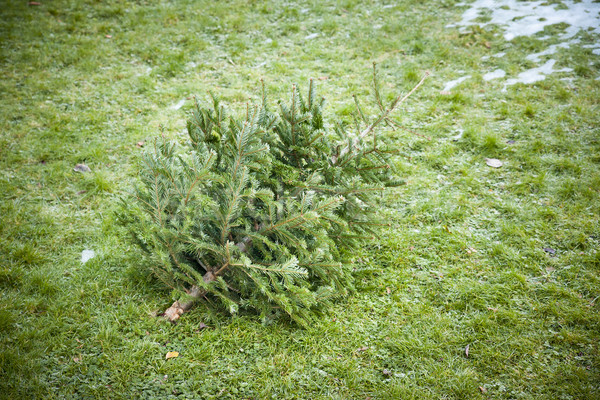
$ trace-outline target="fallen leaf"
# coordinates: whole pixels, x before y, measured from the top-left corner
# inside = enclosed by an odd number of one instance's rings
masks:
[[[330,78],[327,76],[322,76],[317,79],[322,80],[326,80]]]
[[[469,355],[469,351],[470,345],[467,345],[465,349],[465,356],[468,357]]]
[[[32,6],[39,6],[42,4],[39,2],[31,1],[27,3],[29,4],[27,5]]]
[[[449,91],[440,91],[440,94],[443,95],[449,95],[452,93]]]
[[[388,376],[392,375],[391,374],[391,372],[387,369],[385,369],[382,371],[383,375]]]
[[[200,330],[207,328],[208,328],[208,326],[202,322],[201,322],[198,327],[199,331]]]
[[[171,358],[177,358],[179,356],[179,352],[175,351],[171,351],[167,353],[165,359],[166,357],[166,361],[167,360]]]
[[[357,350],[358,351],[360,352],[368,350],[370,348],[368,347],[362,347]]]
[[[487,307],[487,310],[494,311],[492,312],[497,312],[498,310],[498,308]]]
[[[487,165],[494,168],[500,168],[503,164],[503,162],[497,159],[493,159],[487,158],[485,160]]]
[[[73,361],[77,363],[79,363],[81,361],[81,357],[75,356],[77,357],[73,357]]]
[[[91,169],[86,165],[82,163],[78,164],[76,164],[75,168],[74,166],[74,171],[84,173],[91,172]]]
[[[552,248],[546,247],[548,248],[543,248],[543,250],[547,253],[552,254],[550,255],[554,255],[556,254],[556,250]]]
[[[487,389],[481,386],[479,386],[479,391],[480,389],[481,393],[487,393]]]
[[[112,38],[112,35],[107,34],[107,35],[104,36],[109,39]]]
[[[144,146],[145,142],[143,141],[138,141],[136,144],[137,147],[140,148]]]
[[[488,49],[492,48],[491,47],[491,44],[490,43],[486,41],[485,43],[484,41],[484,46]]]

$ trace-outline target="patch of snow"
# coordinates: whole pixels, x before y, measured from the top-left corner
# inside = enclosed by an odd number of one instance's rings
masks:
[[[464,129],[460,128],[457,129],[458,134],[454,136],[453,136],[450,138],[454,141],[457,141],[461,139],[463,135],[464,131]]]
[[[447,82],[445,86],[442,90],[443,92],[447,92],[449,91],[457,85],[470,78],[472,76],[470,75],[466,75],[468,76],[461,77],[457,79]]]
[[[177,103],[171,106],[170,108],[174,110],[177,110],[181,108],[185,103],[185,99],[182,99]]]
[[[534,62],[541,62],[541,56],[550,55],[555,54],[558,48],[569,48],[571,44],[576,44],[580,42],[577,38],[572,40],[553,45],[551,45],[545,50],[541,52],[528,55],[526,58],[527,59]]]
[[[526,59],[527,59],[534,62],[540,62],[541,60],[540,56],[556,54],[555,53],[559,45],[552,45],[547,48],[547,49],[543,51],[538,53],[534,53],[527,56],[526,55]]]
[[[505,82],[505,85],[502,91],[506,91],[508,86],[518,83],[530,84],[539,81],[546,79],[546,75],[556,72],[568,72],[572,71],[572,68],[564,68],[557,70],[552,69],[557,61],[553,59],[549,59],[545,64],[539,67],[533,68],[520,73],[517,78],[509,79]]]
[[[507,73],[503,70],[501,69],[497,69],[484,75],[483,78],[486,81],[493,80],[491,79],[503,78],[506,74]]]
[[[596,44],[585,45],[581,47],[586,48],[593,49],[592,52],[595,55],[600,55],[600,43],[594,43]]]
[[[83,250],[81,254],[81,262],[84,263],[85,263],[94,257],[95,257],[95,253],[93,250],[89,250],[85,249],[87,250]]]
[[[543,31],[545,27],[561,23],[565,23],[569,25],[562,37],[564,39],[572,38],[581,30],[589,30],[594,33],[600,33],[600,3],[590,0],[566,0],[562,2],[567,9],[557,9],[556,5],[543,1],[493,0],[477,0],[470,4],[462,3],[458,5],[465,5],[470,7],[462,14],[462,20],[456,25],[464,27],[475,25],[483,26],[494,24],[504,27],[504,36],[507,41],[519,36],[530,36]],[[488,22],[479,22],[475,21],[483,12],[489,13],[490,18]]]

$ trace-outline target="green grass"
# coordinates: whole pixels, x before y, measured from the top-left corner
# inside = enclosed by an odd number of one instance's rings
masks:
[[[510,77],[533,65],[524,56],[544,49],[544,44],[532,37],[505,42],[498,28],[473,28],[465,35],[443,25],[459,20],[461,9],[452,1],[403,1],[390,8],[353,0],[335,2],[85,1],[45,0],[40,7],[10,0],[2,6],[0,53],[0,195],[0,398],[108,398],[487,399],[600,399],[600,195],[600,59],[578,46],[556,52],[557,68],[572,66],[574,82],[561,81],[559,73],[533,85],[516,85],[503,92],[501,80],[484,82],[483,73],[501,67]],[[173,326],[154,316],[170,304],[170,293],[150,275],[148,265],[116,221],[117,198],[134,183],[141,149],[135,143],[150,140],[162,130],[170,137],[179,137],[191,99],[178,111],[170,107],[193,94],[206,99],[208,90],[217,91],[232,108],[241,107],[263,76],[274,99],[314,76],[328,101],[328,112],[346,119],[353,107],[352,94],[368,98],[371,62],[377,61],[387,97],[409,90],[428,69],[433,74],[396,116],[402,124],[431,140],[402,131],[393,131],[402,156],[396,166],[408,184],[389,196],[390,209],[382,211],[394,225],[376,243],[357,254],[356,291],[305,331],[282,320],[266,326],[251,314],[232,318],[198,307]],[[445,82],[469,74],[473,77],[447,94],[439,94]],[[485,158],[499,158],[506,164],[497,170],[485,166]],[[84,161],[93,171],[87,175],[73,172],[73,166]],[[83,249],[94,249],[96,257],[84,264],[79,261]],[[167,351],[179,351],[180,357],[165,361]],[[599,40],[585,32],[582,44]],[[480,60],[503,50],[505,57]],[[560,34],[561,26],[544,33]]]

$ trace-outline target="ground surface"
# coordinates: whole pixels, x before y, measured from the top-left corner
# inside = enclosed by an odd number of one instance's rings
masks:
[[[0,196],[0,398],[118,398],[477,399],[589,399],[600,398],[600,225],[600,77],[599,35],[591,26],[570,35],[572,24],[559,21],[527,36],[514,36],[483,0],[475,21],[462,13],[472,8],[452,1],[340,2],[85,1],[42,0],[40,6],[14,1],[3,2],[0,13]],[[388,98],[413,86],[427,69],[432,75],[395,118],[422,137],[405,131],[394,131],[401,154],[397,167],[408,184],[390,196],[388,215],[394,226],[357,257],[357,291],[305,331],[282,321],[265,327],[252,315],[232,319],[197,307],[174,326],[153,316],[171,303],[170,293],[151,277],[142,257],[115,221],[115,200],[132,185],[142,147],[163,128],[166,136],[179,138],[193,94],[205,99],[207,90],[217,90],[231,107],[241,106],[263,76],[274,99],[311,77],[317,78],[331,114],[346,120],[353,107],[351,94],[368,98],[371,62],[378,61]],[[535,4],[557,10],[595,3],[552,2]],[[74,172],[77,163],[85,163],[93,172]],[[501,168],[488,167],[485,158],[501,160]],[[500,11],[524,3],[504,1]],[[168,351],[179,351],[179,358],[164,359]]]

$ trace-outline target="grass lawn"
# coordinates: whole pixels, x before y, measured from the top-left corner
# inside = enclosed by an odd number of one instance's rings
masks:
[[[536,62],[526,57],[559,42],[567,24],[552,25],[535,34],[506,40],[499,25],[452,27],[468,7],[453,1],[197,1],[92,1],[40,0],[41,6],[10,0],[2,3],[0,26],[0,399],[62,398],[343,399],[600,399],[600,57],[597,52],[600,34],[588,29],[577,34],[580,43],[560,48]],[[385,215],[393,225],[375,243],[357,253],[356,291],[304,330],[283,320],[265,326],[252,314],[232,318],[197,306],[174,326],[154,316],[172,303],[171,293],[152,276],[140,250],[132,245],[116,219],[117,200],[134,184],[143,147],[162,130],[169,138],[180,138],[195,95],[205,100],[210,89],[221,95],[230,108],[240,110],[263,76],[273,99],[286,98],[294,82],[304,88],[312,76],[328,102],[327,113],[346,121],[354,110],[353,93],[368,104],[372,63],[376,61],[388,100],[412,87],[427,70],[432,74],[394,117],[408,129],[389,131],[401,152],[397,167],[407,184],[389,193]],[[544,64],[551,57],[556,72],[535,83],[504,85],[524,71]],[[486,74],[501,68],[507,77],[488,80]],[[77,163],[86,163],[93,172],[74,172]],[[83,250],[93,250],[96,256],[82,264]],[[485,165],[489,158],[504,162],[500,169]],[[471,76],[445,92],[447,82]],[[179,351],[178,358],[164,359],[168,351]],[[569,2],[553,1],[560,10]]]

